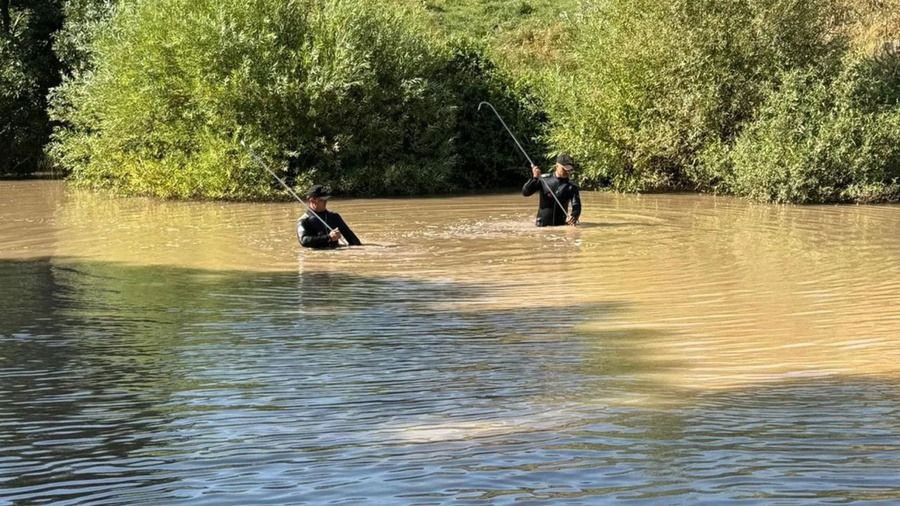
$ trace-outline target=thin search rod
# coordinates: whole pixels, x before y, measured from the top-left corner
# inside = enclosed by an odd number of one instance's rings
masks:
[[[479,111],[483,105],[488,105],[500,121],[503,126],[512,138],[520,150],[529,162],[532,167],[535,167],[535,165],[516,137],[491,103],[485,101],[481,101],[478,106]],[[547,192],[551,195],[556,203],[565,212],[568,221],[571,217],[567,209],[563,206],[547,183],[543,178],[539,178]]]
[[[480,110],[483,104],[489,106],[498,118],[503,126],[512,138],[520,150],[529,162],[531,166],[535,166],[535,165],[516,137],[491,103],[485,101],[481,101],[478,106],[478,110]]]
[[[328,229],[329,233],[335,230],[315,212],[280,178],[258,157],[254,151],[241,140],[240,143],[249,153],[254,160],[271,175],[297,200],[305,207],[306,211],[312,214],[316,218]],[[339,242],[343,241],[345,245],[349,246],[349,244],[342,236]]]

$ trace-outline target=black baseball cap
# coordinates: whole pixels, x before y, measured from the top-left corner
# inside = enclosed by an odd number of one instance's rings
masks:
[[[307,190],[306,195],[307,198],[321,198],[326,199],[331,196],[331,191],[329,187],[324,185],[314,184]]]
[[[573,159],[568,153],[563,152],[558,155],[556,159],[556,163],[561,165],[566,166],[568,171],[571,172],[575,171],[577,167]]]

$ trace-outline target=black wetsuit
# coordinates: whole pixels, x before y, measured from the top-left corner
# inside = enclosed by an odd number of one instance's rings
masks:
[[[523,196],[528,196],[540,191],[539,207],[536,219],[536,226],[557,226],[566,224],[566,212],[563,208],[568,209],[570,201],[572,206],[571,216],[577,221],[581,212],[581,205],[578,187],[567,178],[558,178],[554,175],[546,174],[541,179],[533,178],[524,184],[522,191]],[[547,186],[554,192],[560,204],[548,193]]]
[[[298,220],[297,227],[297,233],[300,243],[303,247],[316,248],[335,248],[339,246],[339,242],[330,239],[328,230],[322,222],[314,216],[307,212]],[[344,221],[339,214],[325,210],[316,214],[332,228],[340,230],[341,234],[348,244],[356,246],[362,244],[358,238]]]

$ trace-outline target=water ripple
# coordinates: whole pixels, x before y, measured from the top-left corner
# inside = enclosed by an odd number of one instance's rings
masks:
[[[176,203],[69,192],[56,182],[0,183],[0,309],[0,504],[359,504],[514,503],[594,504],[611,502],[804,504],[900,501],[896,472],[900,459],[900,352],[897,347],[900,299],[900,207],[776,207],[694,195],[626,196],[586,193],[583,227],[537,230],[530,225],[534,201],[515,196],[332,201],[363,239],[377,246],[315,253],[298,250],[292,227],[297,205]]]

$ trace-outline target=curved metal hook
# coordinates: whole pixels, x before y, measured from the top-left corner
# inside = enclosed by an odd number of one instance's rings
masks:
[[[483,101],[478,104],[478,109],[480,112],[482,105],[488,105],[500,121],[503,126],[512,138],[531,166],[535,165],[516,137],[491,103]]]

